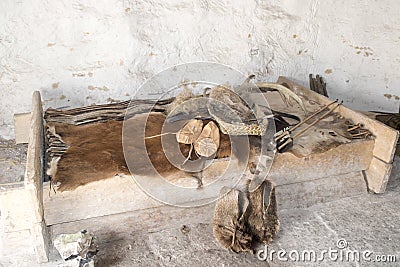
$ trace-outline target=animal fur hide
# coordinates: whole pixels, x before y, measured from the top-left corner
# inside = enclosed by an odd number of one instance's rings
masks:
[[[72,190],[79,186],[95,181],[112,177],[118,174],[134,174],[150,176],[156,174],[156,170],[161,176],[175,174],[180,171],[167,158],[163,149],[177,152],[172,149],[179,148],[182,159],[188,157],[191,145],[179,144],[176,140],[175,135],[167,135],[163,136],[166,140],[161,145],[161,137],[145,139],[144,137],[154,136],[160,134],[166,117],[161,113],[152,112],[147,118],[147,114],[139,114],[129,119],[125,125],[125,151],[134,152],[124,155],[122,143],[122,135],[123,121],[109,120],[105,122],[80,125],[75,125],[63,123],[48,122],[47,126],[48,132],[57,144],[63,143],[65,152],[56,154],[51,158],[48,173],[51,177],[54,184],[59,184],[58,191]],[[228,135],[221,135],[221,145],[217,152],[216,158],[220,158],[230,156],[230,140]],[[129,162],[129,170],[126,162]]]
[[[267,244],[271,243],[279,228],[280,223],[278,218],[277,205],[275,193],[275,189],[269,181],[265,181],[258,189],[253,192],[248,193],[249,202],[247,222],[247,225],[254,238],[259,242]]]
[[[218,200],[216,204],[213,222],[213,231],[215,236],[222,246],[234,252],[251,251],[252,241],[252,236],[246,227],[246,213],[249,202],[246,196],[246,194],[236,189],[223,190],[222,197]]]
[[[214,214],[213,225],[213,231],[216,238],[223,247],[235,252],[252,252],[259,241],[260,243],[270,244],[277,233],[279,229],[279,223],[275,193],[275,189],[269,181],[264,181],[256,191],[252,192],[243,192],[237,189],[225,189],[221,191],[221,198],[217,201]]]

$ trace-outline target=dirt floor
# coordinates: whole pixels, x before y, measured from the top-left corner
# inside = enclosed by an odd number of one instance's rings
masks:
[[[26,156],[27,148],[27,144],[20,144],[16,145],[14,140],[6,140],[0,138],[0,184],[5,183],[12,183],[19,182],[23,181],[25,169]]]
[[[95,234],[99,241],[98,266],[318,266],[400,266],[400,158],[396,158],[392,174],[386,193],[379,195],[367,194],[341,199],[328,203],[322,203],[306,209],[280,210],[281,229],[276,240],[268,249],[269,256],[272,250],[285,250],[288,254],[292,251],[302,252],[312,250],[320,257],[323,250],[338,250],[338,241],[347,246],[342,251],[372,252],[370,256],[371,262],[362,259],[358,262],[337,259],[332,261],[326,253],[321,262],[309,261],[279,260],[276,253],[269,262],[258,260],[256,255],[231,253],[220,247],[213,237],[211,223],[214,205],[188,209],[167,206],[151,209],[62,224],[50,227],[53,237],[61,233],[71,233],[86,229]],[[17,146],[14,150],[12,141],[1,141],[0,155],[8,160],[0,161],[3,181],[18,181],[24,174],[24,146]],[[55,266],[62,262],[56,251],[52,250],[50,263],[37,265],[31,255],[20,254],[16,256],[0,258],[0,266]],[[397,263],[378,263],[375,256],[396,255]]]

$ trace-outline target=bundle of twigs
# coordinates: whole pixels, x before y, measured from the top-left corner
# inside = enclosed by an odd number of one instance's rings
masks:
[[[325,96],[328,97],[328,95],[326,87],[326,83],[323,78],[322,76],[318,75],[317,74],[315,78],[314,79],[313,74],[309,74],[310,89],[315,92]]]
[[[49,108],[45,112],[45,120],[48,122],[64,123],[76,125],[80,125],[97,122],[105,122],[111,120],[123,120],[126,114],[130,116],[151,111],[155,111],[164,112],[167,104],[171,103],[175,98],[169,98],[171,99],[159,100],[146,100],[140,99],[115,103],[99,105],[94,105],[77,108],[66,110],[61,110]]]
[[[46,151],[48,154],[50,160],[54,157],[61,157],[67,150],[69,146],[69,145],[65,143],[62,139],[56,132],[54,126],[52,127],[47,127],[46,131],[46,135],[48,147]]]

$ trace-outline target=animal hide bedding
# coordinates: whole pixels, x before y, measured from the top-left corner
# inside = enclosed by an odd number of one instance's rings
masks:
[[[52,133],[52,139],[56,138],[57,143],[65,143],[66,151],[58,154],[50,159],[50,168],[48,172],[54,185],[58,185],[57,190],[61,191],[74,189],[79,186],[95,181],[113,177],[119,174],[134,174],[150,176],[156,174],[155,170],[162,176],[176,173],[181,171],[170,162],[171,158],[167,158],[164,151],[178,147],[184,159],[189,156],[190,145],[177,143],[175,135],[158,136],[161,132],[166,117],[161,113],[153,112],[148,114],[139,114],[128,120],[125,125],[123,121],[111,120],[104,122],[92,123],[81,125],[74,125],[66,123],[47,122],[47,131]],[[221,144],[215,158],[221,158],[230,156],[230,140],[228,135],[221,135]],[[123,134],[123,127],[125,127],[125,138],[125,151],[131,152],[124,156],[124,149],[122,144]],[[160,143],[163,137],[167,142]],[[197,156],[193,153],[193,159]],[[126,162],[129,162],[129,169]],[[153,136],[157,137],[145,139]]]
[[[80,126],[60,123],[52,123],[47,126],[54,127],[55,131],[61,138],[63,142],[69,146],[65,153],[58,158],[52,158],[51,170],[47,172],[51,177],[52,183],[59,184],[58,190],[62,191],[67,190],[71,190],[79,186],[95,181],[115,176],[117,174],[129,174],[123,155],[122,142],[122,122],[118,121],[109,121],[104,123],[97,123]]]

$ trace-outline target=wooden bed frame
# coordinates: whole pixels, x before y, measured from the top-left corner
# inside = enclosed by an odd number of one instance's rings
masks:
[[[132,178],[128,176],[117,176],[112,178],[91,183],[70,191],[51,193],[49,182],[44,182],[44,169],[46,168],[44,160],[44,121],[40,93],[36,91],[33,95],[31,119],[25,178],[23,185],[0,192],[0,206],[2,214],[8,214],[7,218],[2,217],[5,233],[14,236],[20,233],[30,236],[38,262],[48,262],[48,254],[51,243],[48,232],[49,226],[91,218],[137,210],[152,208],[165,205],[149,197],[134,183]],[[355,123],[361,123],[376,136],[375,140],[367,140],[360,142],[345,144],[322,153],[313,155],[306,158],[298,158],[284,153],[276,155],[269,177],[277,185],[276,192],[280,209],[302,207],[307,207],[317,203],[330,201],[334,199],[365,193],[369,191],[376,193],[384,193],[391,170],[394,154],[399,133],[379,122],[343,106],[336,111],[345,118],[350,119]],[[288,86],[299,95],[322,104],[327,104],[331,100],[295,83],[284,77],[280,77],[277,82]],[[283,166],[304,166],[295,171],[288,172]]]

